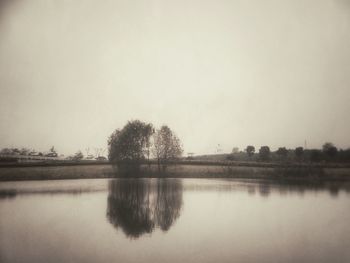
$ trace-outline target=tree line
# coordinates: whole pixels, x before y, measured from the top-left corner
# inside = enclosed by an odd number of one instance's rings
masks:
[[[38,152],[33,149],[25,148],[26,147],[20,148],[4,148],[0,150],[0,155],[9,155],[14,156],[18,155],[27,156],[34,156],[53,157],[58,157],[58,154],[54,146],[52,146],[48,152]]]
[[[55,157],[53,158],[60,157],[62,160],[64,156],[65,155],[61,154],[59,155],[57,151],[53,145],[47,152],[43,152],[37,151],[33,149],[22,147],[24,148],[4,148],[0,150],[0,161],[7,161],[8,157],[14,159],[18,156],[37,157]],[[86,151],[86,157],[79,149],[74,155],[70,155],[64,158],[65,160],[74,161],[79,161],[84,159],[88,160],[92,160],[103,161],[108,160],[103,156],[102,155],[105,149],[101,148],[95,148],[95,155],[91,154],[89,154],[91,148],[87,148]]]
[[[326,142],[322,147],[322,149],[305,149],[302,147],[297,147],[294,149],[288,149],[285,147],[279,147],[275,152],[271,151],[269,146],[261,146],[257,152],[253,145],[249,145],[245,148],[244,152],[239,152],[236,147],[233,148],[232,153],[227,156],[227,160],[239,160],[246,159],[244,160],[265,161],[295,161],[302,162],[306,161],[313,162],[320,162],[324,161],[333,162],[346,162],[350,161],[350,149],[345,150],[339,149],[332,143]]]

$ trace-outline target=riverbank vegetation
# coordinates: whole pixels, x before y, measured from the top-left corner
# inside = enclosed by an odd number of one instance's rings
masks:
[[[247,179],[300,180],[316,181],[333,180],[343,181],[350,180],[350,167],[332,167],[310,166],[240,166],[227,164],[219,165],[218,163],[212,164],[195,164],[191,163],[173,164],[168,164],[166,170],[159,171],[157,163],[151,164],[141,164],[137,173],[125,173],[125,171],[116,165],[109,164],[69,165],[64,164],[52,166],[32,166],[22,167],[18,166],[10,167],[0,167],[0,181],[35,180],[50,180],[73,179],[110,178],[123,178],[127,177],[146,178],[240,178]]]
[[[271,151],[269,146],[261,146],[257,152],[255,146],[249,145],[242,151],[237,150],[237,146],[233,148],[236,150],[230,153],[210,155],[204,155],[192,156],[185,158],[188,160],[218,162],[229,161],[249,163],[262,163],[266,162],[271,163],[308,164],[306,163],[331,165],[338,164],[350,163],[350,149],[339,149],[331,143],[328,142],[323,145],[322,149],[305,149],[302,147],[297,147],[294,149],[288,149],[285,147],[280,147],[275,151]]]
[[[86,157],[81,151],[77,151],[74,155],[66,157],[58,154],[56,148],[52,146],[48,152],[42,153],[26,148],[5,148],[0,151],[0,167],[65,166],[98,165],[112,164],[118,167],[119,171],[124,171],[126,176],[133,176],[141,172],[140,167],[145,164],[149,166],[156,165],[158,173],[164,173],[169,165],[203,165],[226,166],[231,167],[238,166],[268,168],[285,168],[297,170],[306,167],[315,169],[315,167],[322,168],[348,168],[350,165],[350,149],[338,149],[333,143],[327,142],[323,145],[322,149],[306,149],[300,146],[293,149],[289,149],[282,146],[273,151],[266,145],[259,147],[252,145],[248,145],[242,150],[234,146],[231,153],[200,155],[189,154],[184,157],[182,144],[180,140],[172,129],[166,125],[164,125],[157,129],[150,123],[146,123],[139,120],[134,120],[127,123],[123,128],[115,130],[108,139],[108,160],[103,155],[104,150],[101,148],[96,148],[95,158],[89,158],[92,157],[89,147],[86,150]]]

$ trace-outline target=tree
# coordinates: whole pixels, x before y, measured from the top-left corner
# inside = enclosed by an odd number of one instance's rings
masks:
[[[322,148],[324,154],[325,154],[330,158],[332,158],[336,156],[338,152],[338,150],[333,144],[333,143],[328,142],[324,144]]]
[[[170,160],[173,160],[181,156],[183,151],[180,142],[179,138],[175,135],[169,127],[164,124],[161,128],[156,131],[153,137],[153,148],[152,150],[153,154],[157,160],[159,171],[162,164],[164,171],[167,165]]]
[[[20,155],[21,153],[19,149],[17,148],[12,148],[12,155]]]
[[[20,151],[20,155],[29,155],[30,149],[26,148],[21,148]]]
[[[239,148],[237,147],[233,147],[232,152],[232,154],[236,154],[239,153]]]
[[[261,148],[259,150],[259,155],[260,159],[265,161],[269,160],[270,156],[270,148],[267,146],[261,146]]]
[[[250,145],[246,147],[246,151],[249,157],[253,156],[255,151],[255,147]]]
[[[295,154],[298,160],[299,159],[300,160],[304,153],[304,151],[303,147],[297,147],[295,150]]]
[[[90,149],[88,146],[85,150],[87,158],[90,154]]]
[[[95,153],[95,157],[97,158],[103,155],[103,154],[106,149],[100,148],[94,148]]]
[[[280,147],[276,152],[276,153],[281,159],[285,159],[287,157],[288,151],[285,147]]]
[[[77,151],[73,157],[73,161],[74,160],[78,161],[83,159],[84,157],[84,156],[81,151],[78,151],[78,153]]]
[[[0,154],[5,155],[11,155],[12,153],[12,149],[7,148],[3,148],[0,152]]]
[[[126,168],[125,172],[137,172],[142,160],[144,160],[150,146],[150,138],[154,131],[152,124],[142,122],[138,120],[133,121],[129,121],[121,130],[116,129],[108,139],[109,152],[108,156],[110,161],[118,164],[118,168]]]

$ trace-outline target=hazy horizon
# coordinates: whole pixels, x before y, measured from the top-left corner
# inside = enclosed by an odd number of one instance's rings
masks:
[[[319,148],[328,141],[343,149],[349,148],[350,75],[350,2],[342,0],[279,1],[275,0],[227,1],[146,1],[126,2],[122,1],[40,0],[0,0],[0,147],[27,147],[42,151],[48,150],[53,144],[59,153],[72,154],[79,150],[98,147],[107,148],[107,138],[115,129],[123,127],[128,121],[137,119],[153,123],[157,128],[166,123],[183,142],[184,153],[208,154],[215,153],[219,144],[223,152],[230,152],[234,146],[243,149],[248,145],[261,146],[266,144],[274,150],[279,147],[293,148],[304,145],[305,139],[309,148]]]

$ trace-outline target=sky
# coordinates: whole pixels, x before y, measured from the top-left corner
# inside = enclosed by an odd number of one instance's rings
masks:
[[[267,145],[273,150],[282,146],[293,148],[307,144],[307,148],[318,148],[330,140],[339,148],[350,148],[350,1],[344,0],[176,0],[141,0],[129,1],[107,0],[0,0],[0,147],[29,147],[43,152],[54,145],[60,154],[73,154],[79,150],[98,147],[107,148],[107,138],[115,129],[123,127],[128,121],[137,119],[153,123],[157,128],[166,123],[181,139],[185,153],[210,154],[219,151],[230,152],[234,146],[243,149],[248,145],[260,146]]]

